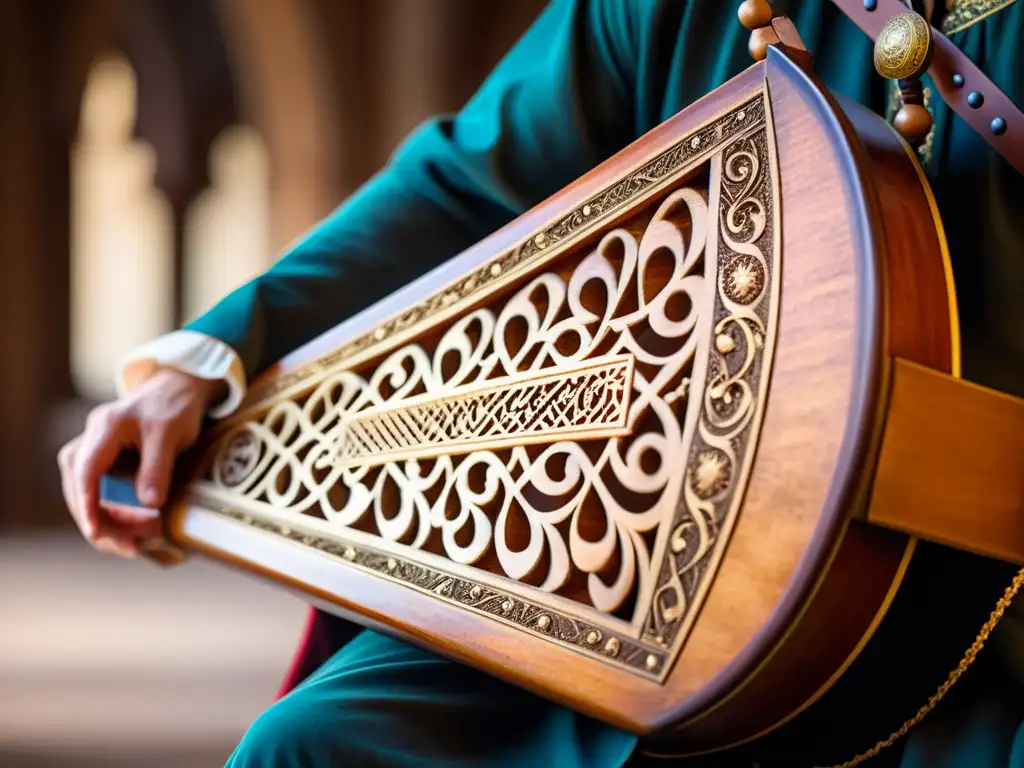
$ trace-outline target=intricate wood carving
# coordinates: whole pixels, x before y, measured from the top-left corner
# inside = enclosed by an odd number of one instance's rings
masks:
[[[760,425],[760,412],[767,384],[777,308],[778,236],[777,204],[773,194],[773,153],[769,128],[728,145],[716,161],[720,164],[718,192],[717,243],[712,244],[718,275],[713,317],[714,351],[709,350],[707,374],[698,424],[689,451],[682,497],[672,524],[669,550],[663,563],[644,633],[659,643],[679,646],[708,587],[739,508]]]
[[[755,98],[718,117],[540,232],[420,304],[257,395],[263,402],[233,421],[213,448],[207,474],[190,489],[203,506],[459,605],[661,680],[682,644],[712,578],[738,509],[757,438],[773,347],[779,253],[774,146],[764,98]]]
[[[336,453],[324,457],[324,465],[369,466],[420,456],[428,457],[518,446],[530,443],[551,443],[561,436],[571,439],[590,439],[628,434],[627,426],[634,358],[630,354],[613,357],[597,357],[592,363],[545,372],[527,372],[478,385],[455,387],[445,396],[422,396],[402,400],[394,406],[388,404],[359,410],[339,423],[327,440],[336,446]]]

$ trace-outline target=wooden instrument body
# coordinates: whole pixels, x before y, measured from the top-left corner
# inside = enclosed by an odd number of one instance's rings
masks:
[[[722,749],[770,731],[812,705],[852,663],[881,623],[914,557],[915,539],[867,522],[896,358],[946,375],[959,373],[955,305],[940,221],[912,153],[881,119],[855,106],[840,107],[805,69],[774,48],[766,61],[755,65],[584,177],[450,262],[287,357],[254,384],[245,408],[205,440],[192,479],[167,513],[169,539],[292,587],[317,605],[479,668],[617,726],[694,752]],[[225,459],[224,446],[249,424],[280,434],[307,427],[265,415],[279,403],[301,399],[327,377],[348,369],[366,376],[404,344],[428,349],[471,311],[508,301],[541,274],[559,275],[573,293],[571,277],[592,253],[592,279],[621,280],[632,257],[642,287],[609,335],[694,320],[684,337],[690,359],[662,383],[658,408],[680,408],[671,467],[649,500],[642,475],[624,468],[613,482],[583,473],[583,480],[628,504],[630,515],[601,517],[598,495],[546,528],[539,510],[500,520],[479,492],[481,475],[454,484],[446,517],[417,541],[416,525],[390,539],[375,525],[422,512],[398,486],[374,485],[380,506],[349,526],[239,493],[262,455],[247,442]],[[527,466],[554,440],[591,446],[590,461],[609,440],[629,440],[629,387],[660,369],[634,355],[596,353],[579,361],[563,343],[566,362],[525,377],[496,378],[412,403],[427,410],[463,398],[494,408],[485,388],[534,387],[531,396],[568,382],[616,381],[622,402],[592,410],[533,436],[512,428],[472,444],[474,451],[500,457],[529,444]],[[374,459],[377,475],[420,456],[431,469],[466,449],[399,435],[399,445],[338,449],[327,462]],[[479,512],[507,534],[502,560],[492,539],[479,557],[469,552],[480,542],[453,524],[479,496]],[[685,278],[687,299],[654,308],[657,291]],[[606,306],[581,290],[577,318]],[[596,602],[613,604],[616,579],[628,581],[626,599],[605,611]],[[555,593],[539,587],[559,567],[569,570]],[[552,498],[567,469],[541,474]],[[280,493],[294,482],[310,463],[276,481]],[[615,525],[614,553],[597,546]],[[509,482],[523,478],[503,457]],[[233,460],[238,484],[224,482]],[[540,554],[521,554],[540,539]],[[622,576],[631,557],[637,572]],[[540,323],[547,305],[534,304]],[[692,249],[704,237],[703,258]]]

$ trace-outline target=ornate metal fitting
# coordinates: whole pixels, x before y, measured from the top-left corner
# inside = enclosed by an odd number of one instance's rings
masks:
[[[930,26],[919,14],[912,12],[904,12],[893,17],[884,26],[876,41],[874,49],[874,64],[879,74],[888,79],[901,80],[918,78],[926,72],[930,64],[933,51],[933,38]]]

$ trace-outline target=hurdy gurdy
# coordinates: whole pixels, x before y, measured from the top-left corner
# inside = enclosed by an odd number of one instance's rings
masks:
[[[825,724],[850,729],[851,701],[864,758],[910,728],[967,666],[1018,585],[1006,563],[1024,563],[1024,488],[1016,463],[1024,450],[1021,401],[960,381],[955,294],[939,213],[911,147],[886,122],[858,105],[838,102],[818,81],[788,22],[776,19],[764,59],[476,246],[285,358],[255,382],[241,410],[203,435],[165,516],[169,542],[285,584],[325,610],[407,639],[642,736],[649,751],[689,754],[729,751],[799,728],[803,741]],[[826,739],[821,760],[850,759]],[[966,567],[982,574],[968,590],[959,576]],[[876,686],[896,676],[907,696]],[[950,603],[966,606],[955,622]]]

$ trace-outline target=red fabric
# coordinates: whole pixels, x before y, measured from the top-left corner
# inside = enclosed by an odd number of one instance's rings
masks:
[[[319,612],[315,609],[310,609],[300,641],[288,671],[275,698],[279,699],[291,691],[317,667],[329,658],[329,654],[323,656],[323,628]]]
[[[295,655],[274,700],[281,698],[296,687],[360,632],[363,628],[348,621],[316,609],[311,609]]]

